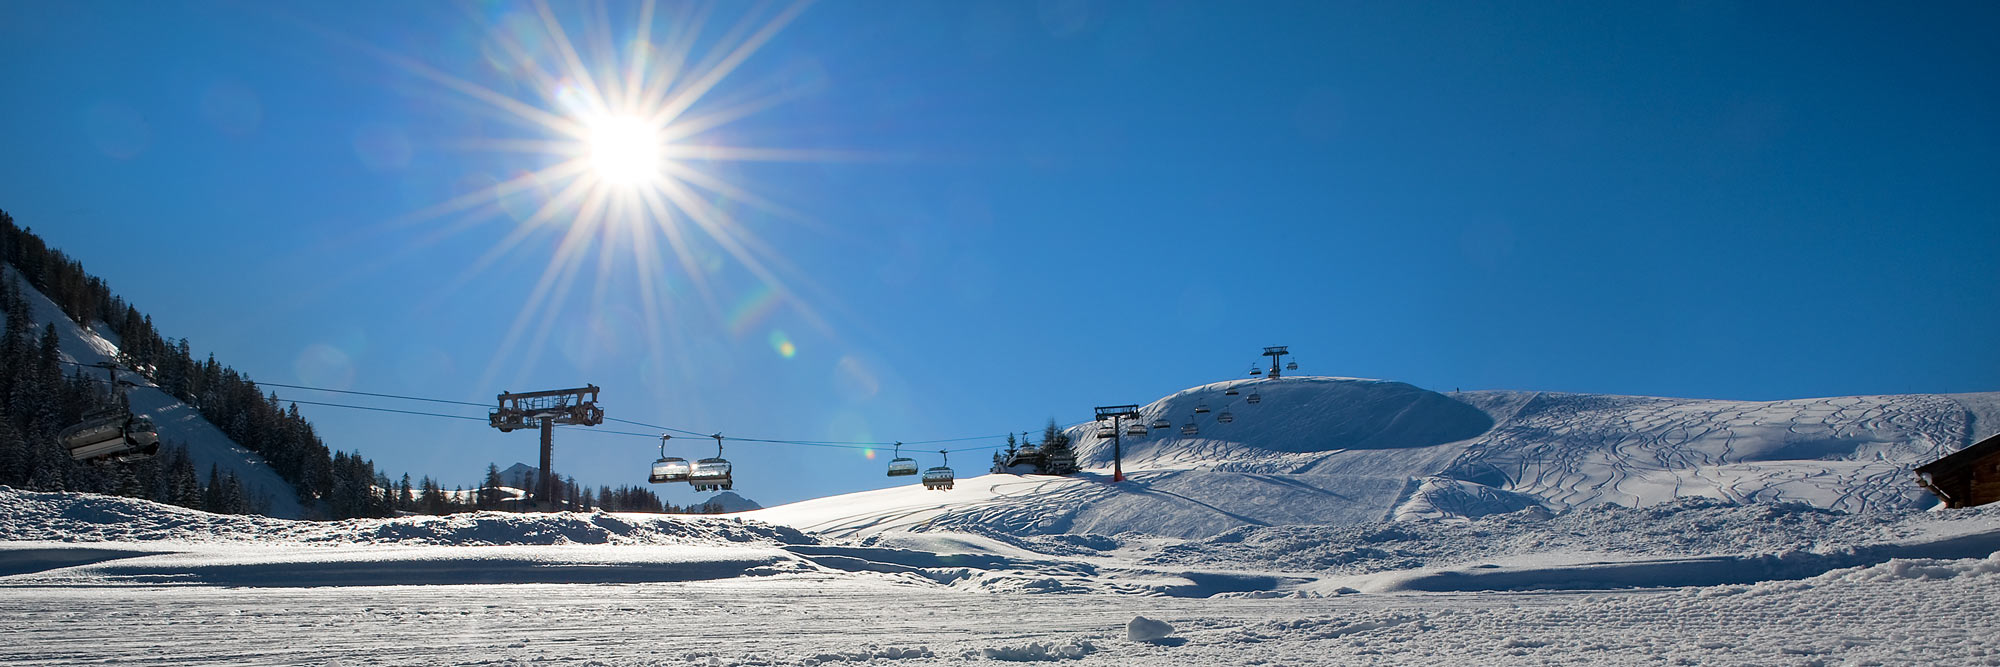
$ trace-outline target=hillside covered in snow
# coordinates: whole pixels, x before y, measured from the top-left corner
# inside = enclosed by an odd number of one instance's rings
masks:
[[[1466,518],[1530,510],[1550,512],[1609,504],[1639,508],[1694,496],[1740,503],[1789,502],[1856,513],[1923,509],[1936,501],[1912,481],[1911,468],[1958,449],[2000,427],[2000,393],[1870,396],[1755,402],[1508,391],[1437,393],[1398,382],[1332,377],[1289,377],[1216,383],[1185,390],[1140,408],[1142,422],[1168,425],[1122,441],[1127,484],[1105,484],[1113,446],[1089,423],[1067,429],[1088,474],[1072,478],[995,475],[990,484],[962,480],[951,495],[894,489],[800,503],[770,510],[768,516],[803,527],[865,533],[884,527],[972,528],[1015,534],[1114,534],[1133,532],[1169,537],[1209,537],[1244,527],[1349,525],[1428,518]],[[874,515],[841,510],[884,495],[909,498]]]

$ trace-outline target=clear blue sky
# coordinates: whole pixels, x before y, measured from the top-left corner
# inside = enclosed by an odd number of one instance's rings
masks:
[[[0,7],[0,204],[178,335],[261,380],[487,402],[499,391],[599,384],[610,416],[735,435],[832,440],[914,440],[1017,431],[1243,373],[1261,345],[1290,344],[1306,373],[1395,379],[1423,386],[1763,399],[1853,394],[2000,390],[1996,271],[2000,254],[2000,12],[1992,3],[1111,3],[1045,2],[825,2],[805,8],[675,119],[748,112],[674,142],[676,146],[771,148],[756,160],[674,159],[713,186],[689,199],[718,209],[720,236],[680,215],[596,217],[586,242],[560,254],[561,239],[588,213],[570,205],[541,226],[521,227],[569,181],[482,198],[484,190],[567,158],[505,148],[581,145],[520,115],[574,116],[576,93],[558,95],[529,71],[562,72],[562,49],[531,5],[376,2],[253,3],[11,2]],[[307,407],[333,447],[364,452],[387,469],[472,484],[485,464],[535,460],[534,436],[433,419]],[[768,503],[885,485],[882,456],[748,445],[732,448],[742,494]],[[663,3],[653,12],[654,72],[678,42],[693,45],[683,71],[698,74],[786,8]],[[614,82],[637,35],[641,5],[564,6],[551,12],[591,78]],[[564,432],[555,468],[591,484],[637,483],[655,448],[645,439]],[[546,300],[532,298],[549,267],[573,260],[576,277]],[[284,390],[285,397],[417,407]],[[477,207],[426,214],[462,195]],[[721,236],[757,244],[731,253]]]

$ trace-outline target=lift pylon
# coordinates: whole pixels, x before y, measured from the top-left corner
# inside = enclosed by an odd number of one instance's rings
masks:
[[[1263,353],[1259,356],[1266,356],[1272,359],[1271,366],[1268,372],[1268,377],[1272,379],[1279,379],[1282,368],[1281,358],[1289,354],[1287,346],[1272,346],[1270,347],[1265,347]]]
[[[1139,415],[1137,405],[1121,405],[1117,406],[1099,406],[1095,408],[1096,419],[1101,422],[1107,419],[1112,421],[1112,438],[1114,442],[1114,482],[1121,482],[1125,480],[1122,471],[1122,420],[1127,419],[1137,419]]]
[[[542,502],[553,502],[552,431],[555,425],[594,426],[603,423],[604,411],[596,403],[600,389],[592,384],[581,388],[519,393],[505,392],[498,395],[498,407],[489,413],[489,424],[503,433],[518,429],[539,428],[541,436],[540,467],[535,500]]]

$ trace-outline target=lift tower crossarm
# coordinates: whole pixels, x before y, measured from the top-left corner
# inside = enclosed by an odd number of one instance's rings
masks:
[[[539,428],[541,436],[540,468],[536,494],[538,501],[549,502],[553,500],[552,448],[553,427],[557,425],[595,426],[604,422],[604,410],[596,405],[600,389],[593,384],[578,388],[518,393],[507,392],[497,395],[498,406],[489,413],[489,424],[503,432],[519,429]]]
[[[1279,378],[1281,371],[1281,358],[1289,354],[1287,346],[1272,346],[1270,347],[1265,347],[1261,356],[1266,356],[1272,359],[1271,366],[1268,377],[1274,379]]]
[[[1114,482],[1121,482],[1125,480],[1122,471],[1122,420],[1129,418],[1139,418],[1138,405],[1119,405],[1117,406],[1099,406],[1095,408],[1095,412],[1097,421],[1112,420],[1113,426],[1114,456]]]

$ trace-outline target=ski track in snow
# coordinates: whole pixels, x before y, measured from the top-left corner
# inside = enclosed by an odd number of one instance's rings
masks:
[[[1307,600],[1185,599],[1090,595],[1029,595],[923,591],[861,579],[796,575],[753,581],[673,584],[234,589],[207,587],[19,588],[0,593],[0,622],[13,629],[9,664],[419,664],[804,665],[861,662],[919,665],[1016,660],[1062,655],[1076,665],[1361,664],[1633,665],[1644,664],[2000,664],[2000,649],[1988,641],[2000,624],[2000,559],[1898,562],[1800,581],[1634,593],[1357,596]],[[1177,631],[1164,641],[1126,641],[1126,621],[1140,615],[1169,622]]]

